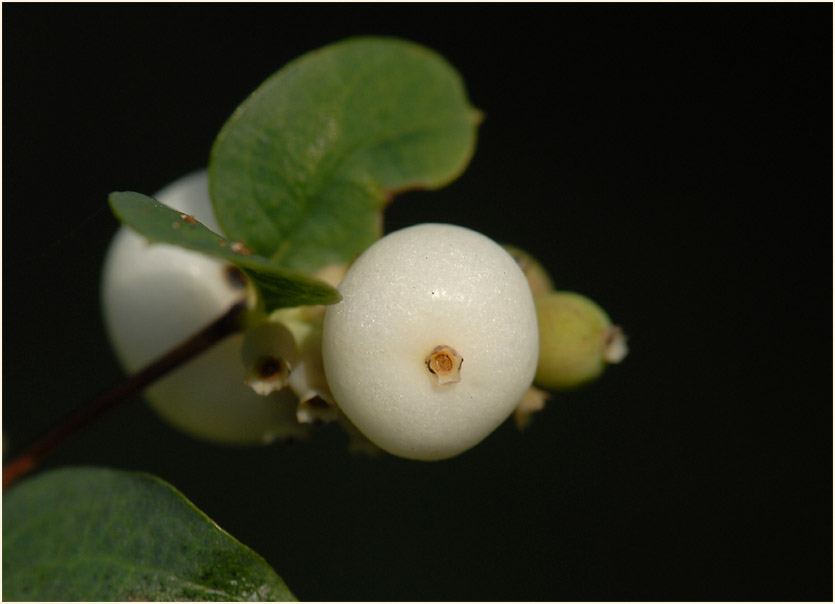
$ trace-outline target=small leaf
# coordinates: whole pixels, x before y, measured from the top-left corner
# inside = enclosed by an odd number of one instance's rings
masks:
[[[160,242],[178,245],[225,260],[239,267],[259,286],[268,312],[277,308],[305,305],[332,304],[342,299],[338,291],[325,283],[294,271],[281,268],[266,258],[255,255],[241,242],[233,242],[215,233],[191,217],[174,210],[147,196],[133,192],[115,192],[110,194],[109,201],[114,214],[123,222],[154,242]]]
[[[185,600],[218,601],[296,601],[284,582],[262,558],[227,534],[170,485],[148,474],[89,468],[73,468],[49,472],[23,482],[3,495],[3,599],[34,601],[162,601]]]
[[[215,213],[225,233],[248,242],[253,250],[287,267],[312,272],[326,264],[348,262],[381,236],[381,212],[392,193],[409,188],[439,188],[461,174],[473,154],[480,113],[469,105],[460,75],[439,55],[417,44],[391,38],[364,37],[348,39],[302,56],[265,81],[232,115],[215,142],[209,167],[211,195]]]

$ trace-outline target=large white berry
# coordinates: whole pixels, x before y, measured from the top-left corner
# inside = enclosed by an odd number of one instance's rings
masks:
[[[463,227],[441,224],[424,224],[397,231],[376,242],[355,261],[339,287],[343,300],[327,309],[323,330],[323,356],[328,383],[337,403],[350,420],[374,443],[393,454],[414,459],[433,460],[455,456],[480,442],[511,414],[531,384],[537,366],[538,338],[536,313],[528,282],[514,259],[490,238]]]
[[[105,322],[112,345],[124,368],[130,372],[136,371],[220,316],[245,296],[245,284],[240,273],[230,265],[177,246],[159,243],[152,244],[127,227],[121,227],[108,249],[103,274],[102,296]],[[156,383],[146,391],[146,396],[155,410],[170,423],[194,435],[216,442],[254,444],[280,438],[304,436],[304,430],[296,421],[297,398],[288,387],[263,397],[245,384],[247,368],[242,357],[244,334],[234,334]],[[178,180],[154,196],[163,203],[192,216],[213,230],[220,232],[211,210],[206,171],[201,171]]]

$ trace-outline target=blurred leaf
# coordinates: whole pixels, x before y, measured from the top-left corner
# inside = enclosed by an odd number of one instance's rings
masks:
[[[331,304],[339,301],[341,297],[338,291],[325,283],[295,271],[280,268],[266,258],[255,255],[240,242],[233,242],[215,233],[190,216],[180,213],[149,197],[135,192],[113,192],[108,198],[114,214],[123,222],[153,242],[161,242],[178,245],[223,259],[239,267],[259,286],[268,311],[278,308],[304,305]]]
[[[438,188],[450,182],[464,170],[474,151],[479,112],[470,106],[460,75],[441,56],[421,46],[393,38],[360,37],[342,41],[300,57],[266,80],[232,115],[215,142],[209,167],[212,204],[221,227],[232,238],[245,240],[252,250],[285,266],[311,273],[327,263],[348,262],[381,236],[381,211],[392,194],[408,188]]]
[[[296,601],[285,584],[261,557],[231,537],[171,486],[151,475],[90,468],[69,468],[46,473],[23,482],[3,495],[3,599],[37,601],[161,601],[184,600],[221,601],[263,600]]]

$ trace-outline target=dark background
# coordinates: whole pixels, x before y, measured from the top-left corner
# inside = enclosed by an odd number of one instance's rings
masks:
[[[98,297],[99,274],[106,245],[118,226],[105,203],[113,189],[149,193],[205,163],[215,134],[238,103],[267,76],[306,51],[357,33],[403,36],[439,51],[464,75],[472,102],[486,113],[473,163],[461,178],[442,191],[403,194],[386,214],[387,230],[429,220],[458,223],[528,249],[546,264],[559,286],[596,299],[630,335],[631,355],[588,389],[557,396],[524,435],[506,423],[484,443],[455,459],[437,463],[351,458],[340,430],[325,426],[307,443],[258,449],[225,448],[193,441],[162,424],[137,398],[71,441],[42,467],[88,464],[151,471],[174,484],[229,532],[263,555],[303,600],[832,600],[832,8],[831,4],[449,5],[75,5],[5,4],[3,16],[3,429],[13,449],[122,376],[103,333]]]

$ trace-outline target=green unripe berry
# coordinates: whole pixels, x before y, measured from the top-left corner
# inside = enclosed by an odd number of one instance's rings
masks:
[[[577,387],[598,377],[608,363],[619,363],[627,354],[626,339],[619,327],[613,326],[609,317],[596,303],[581,295],[570,292],[555,291],[542,295],[535,300],[540,337],[540,353],[535,380],[536,385],[553,390],[564,390]]]
[[[509,245],[501,246],[512,256],[524,273],[534,298],[535,299],[554,290],[554,283],[549,273],[539,261],[527,252],[517,247]]]

